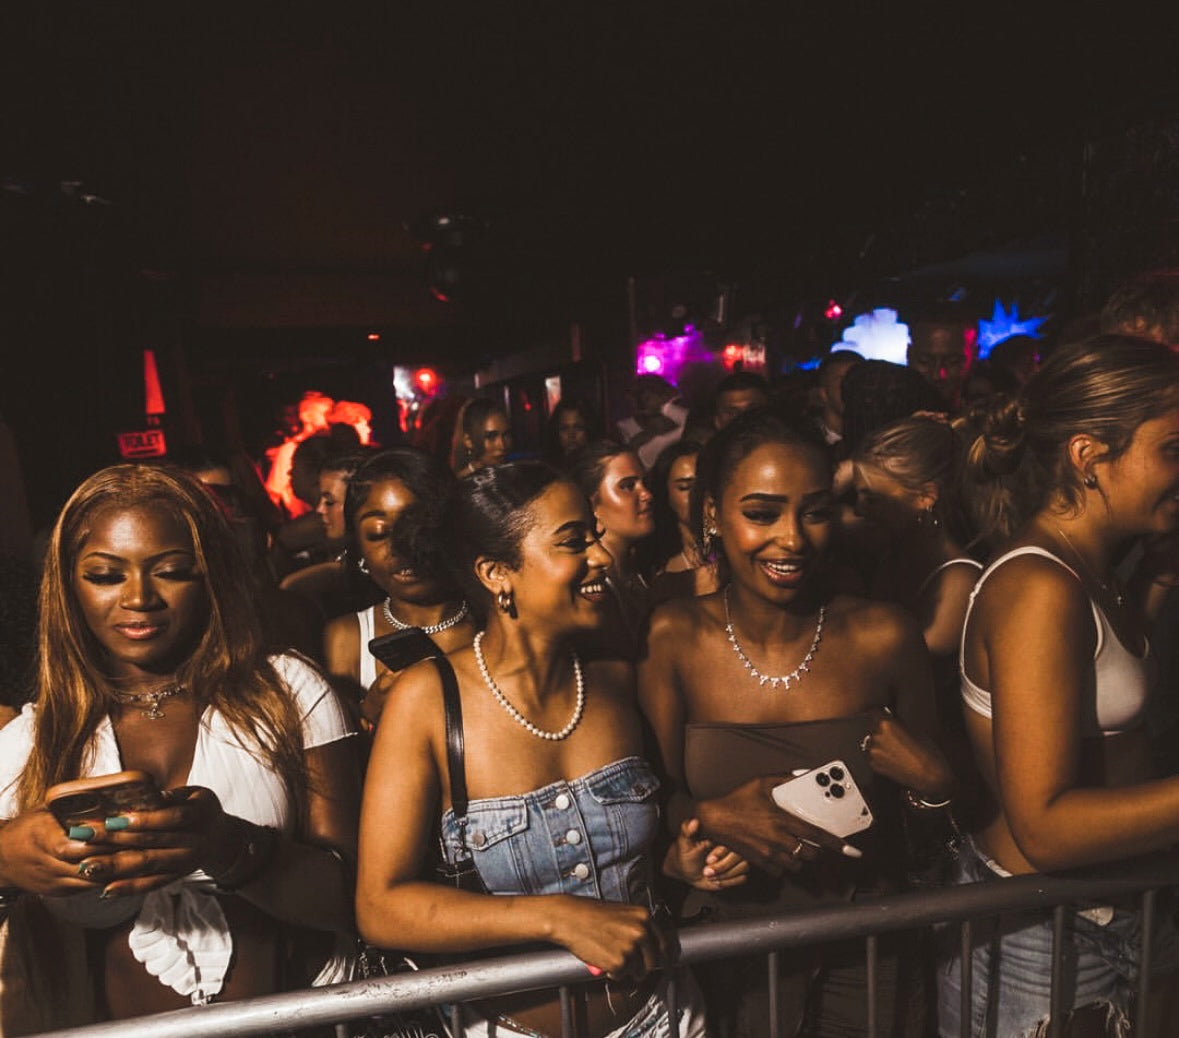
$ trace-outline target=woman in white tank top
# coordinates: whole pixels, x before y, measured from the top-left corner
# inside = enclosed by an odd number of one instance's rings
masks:
[[[960,864],[960,882],[1112,862],[1169,848],[1179,840],[1179,777],[1156,779],[1150,772],[1150,751],[1140,720],[1145,703],[1143,668],[1146,619],[1179,576],[1179,555],[1163,550],[1179,524],[1179,355],[1161,346],[1115,335],[1059,347],[1017,400],[996,399],[974,418],[977,434],[970,448],[966,485],[974,487],[975,514],[990,543],[1004,548],[976,588],[964,627],[960,659],[967,733],[987,789]],[[1050,916],[1031,913],[1004,921],[1001,932],[979,932],[974,959],[972,1034],[1026,1034],[1047,1019],[1052,940]],[[1102,905],[1073,919],[1076,980],[1071,1007],[1125,1027],[1136,977],[1138,918],[1134,912]],[[960,1034],[957,960],[943,977],[940,1027],[943,1035]],[[1119,584],[1113,570],[1128,548],[1145,539],[1149,549],[1129,586]]]

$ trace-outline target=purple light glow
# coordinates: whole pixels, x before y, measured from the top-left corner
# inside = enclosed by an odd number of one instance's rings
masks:
[[[703,334],[691,327],[683,335],[669,338],[659,336],[639,342],[635,355],[636,373],[641,374],[658,374],[673,382],[677,381],[683,368],[688,364],[712,362],[715,358],[705,343]]]

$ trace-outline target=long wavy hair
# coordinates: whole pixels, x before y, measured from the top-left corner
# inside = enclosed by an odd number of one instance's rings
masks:
[[[300,717],[292,698],[267,657],[248,567],[221,507],[205,486],[178,468],[162,464],[120,464],[103,469],[84,480],[66,502],[52,531],[46,553],[39,597],[37,707],[32,751],[18,783],[18,799],[24,810],[39,806],[49,785],[79,777],[90,763],[95,731],[113,702],[104,652],[85,620],[73,585],[78,554],[99,512],[147,506],[172,516],[189,532],[200,572],[204,574],[208,608],[207,622],[192,651],[176,672],[177,680],[192,689],[200,702],[215,708],[246,747],[251,745],[285,784],[303,821],[309,787],[302,746]]]

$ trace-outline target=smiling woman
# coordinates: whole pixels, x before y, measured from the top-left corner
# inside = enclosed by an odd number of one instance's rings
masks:
[[[722,555],[729,582],[714,594],[665,602],[652,615],[647,654],[639,669],[640,699],[657,739],[671,798],[667,821],[673,834],[687,821],[700,834],[742,854],[753,867],[749,882],[736,889],[696,890],[685,900],[684,915],[724,920],[901,889],[901,790],[908,790],[914,803],[945,801],[952,789],[952,776],[938,748],[929,659],[916,623],[897,607],[832,593],[824,568],[835,516],[830,467],[823,445],[767,408],[736,417],[705,446],[697,466],[696,522]],[[808,1034],[864,1033],[862,948],[828,947],[783,962],[780,1031],[793,1034],[809,1011]],[[849,843],[777,806],[770,792],[798,769],[808,769],[840,760],[867,796],[875,823]],[[763,967],[746,960],[709,967],[703,975],[716,1034],[759,1035],[770,1032]],[[913,990],[910,949],[902,942],[883,941],[879,995],[888,1003],[880,1018],[903,1023]]]
[[[657,968],[665,964],[654,854],[659,832],[658,781],[643,754],[642,730],[634,699],[633,670],[621,660],[584,660],[575,648],[577,637],[602,626],[608,597],[604,577],[610,559],[595,535],[594,516],[578,488],[547,465],[525,461],[489,468],[461,481],[446,503],[443,545],[483,625],[472,645],[448,654],[461,705],[467,802],[464,812],[448,758],[450,712],[444,708],[440,670],[427,661],[403,671],[393,684],[378,726],[365,784],[357,904],[360,929],[370,943],[421,953],[463,953],[542,941],[570,950],[600,979],[574,995],[586,1035],[701,1035],[702,1017],[689,974],[679,972],[680,1020],[668,1027]],[[561,1033],[558,993],[542,990],[481,1004],[467,1034],[528,1035]],[[486,894],[420,879],[439,834],[447,864],[472,863]]]
[[[0,733],[0,885],[37,899],[70,927],[82,928],[100,961],[97,1015],[119,1018],[206,1002],[257,995],[344,976],[331,955],[335,937],[351,930],[347,858],[354,852],[358,785],[346,717],[324,677],[300,656],[265,653],[246,566],[218,502],[202,483],[170,467],[122,465],[100,471],[82,484],[64,506],[48,546],[40,603],[40,661],[35,700]],[[47,789],[60,782],[128,770],[145,770],[165,793],[165,804],[61,826],[42,805]],[[312,935],[309,974],[289,959],[291,934]]]

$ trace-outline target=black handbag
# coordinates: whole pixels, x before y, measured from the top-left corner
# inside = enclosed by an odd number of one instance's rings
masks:
[[[489,893],[476,868],[465,838],[468,802],[465,774],[465,758],[461,701],[453,668],[445,657],[441,654],[430,657],[441,679],[444,703],[448,769],[453,809],[459,826],[464,853],[453,865],[447,861],[439,832],[431,873],[436,882],[477,893]],[[438,1005],[370,1018],[353,1025],[352,1038],[451,1038],[445,1012]],[[416,959],[394,950],[377,948],[359,940],[357,959],[357,980],[415,972],[420,966],[437,965],[443,960],[436,956],[422,956]]]

